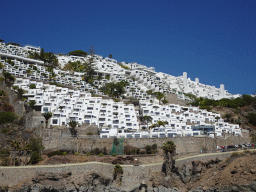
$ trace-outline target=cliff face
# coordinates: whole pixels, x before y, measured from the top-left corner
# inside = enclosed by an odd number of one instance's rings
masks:
[[[151,174],[149,182],[142,179],[139,186],[131,185],[124,187],[121,175],[120,179],[115,179],[109,175],[109,176],[91,171],[88,171],[77,175],[73,175],[72,172],[37,172],[33,178],[16,186],[9,189],[9,191],[17,191],[21,192],[26,191],[34,191],[32,192],[41,191],[78,191],[76,192],[85,191],[106,191],[110,192],[120,191],[124,191],[173,192],[183,191],[198,192],[202,192],[223,191],[227,192],[236,191],[256,191],[256,153],[248,153],[237,154],[235,153],[225,160],[221,161],[217,159],[208,161],[193,161],[178,167],[175,170],[171,177],[166,177],[164,173],[160,170]],[[135,174],[133,178],[137,178]]]

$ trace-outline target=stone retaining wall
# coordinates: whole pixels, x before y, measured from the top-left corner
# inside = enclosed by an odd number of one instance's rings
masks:
[[[133,138],[124,140],[124,146],[130,145],[139,148],[144,148],[149,145],[157,144],[158,150],[162,154],[162,145],[167,141],[173,141],[177,147],[177,153],[188,154],[200,154],[201,150],[206,151],[210,151],[212,152],[216,150],[216,146],[240,144],[247,143],[250,139],[243,137],[230,135],[225,138],[219,138],[219,137],[215,139],[206,137],[188,137],[166,138]],[[77,151],[81,153],[86,153],[96,148],[102,149],[106,146],[107,151],[110,152],[112,148],[113,143],[113,139],[109,138],[98,138],[98,136],[89,136],[85,135],[77,138],[75,137],[71,137],[64,133],[68,132],[64,130],[50,129],[42,129],[41,134],[43,139],[43,143],[46,150],[68,150],[76,152]]]
[[[52,165],[34,166],[12,167],[0,167],[0,186],[11,186],[16,185],[27,180],[31,180],[31,179],[36,173],[45,172],[61,173],[62,172],[72,172],[72,175],[80,176],[84,173],[90,172],[94,172],[102,175],[108,178],[113,178],[114,165],[96,162],[91,162],[87,163],[74,164],[58,165]],[[121,165],[123,169],[122,187],[128,187],[133,186],[134,188],[139,186],[142,181],[148,182],[153,173],[162,171],[162,164],[160,163],[158,164],[148,164],[136,166],[130,165]],[[230,153],[218,153],[220,154],[215,154],[204,156],[206,155],[201,155],[189,158],[183,159],[178,159],[176,162],[176,166],[181,166],[184,164],[188,164],[192,161],[197,160],[206,161],[217,158],[224,159],[230,156]]]

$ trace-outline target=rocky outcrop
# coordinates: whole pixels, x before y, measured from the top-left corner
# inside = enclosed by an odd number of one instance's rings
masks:
[[[253,182],[249,184],[243,185],[226,186],[219,188],[212,188],[206,189],[203,187],[199,187],[195,189],[190,190],[189,192],[242,192],[240,191],[247,192],[255,192],[256,190],[256,181]]]
[[[217,158],[215,160],[205,161],[201,161],[195,160],[197,161],[192,161],[191,164],[183,164],[183,166],[178,169],[178,171],[180,178],[183,183],[187,183],[191,181],[194,181],[200,178],[202,173],[203,173],[208,169],[222,161]]]
[[[120,184],[116,183],[112,178],[108,178],[102,175],[96,173],[90,172],[92,173],[86,173],[82,175],[73,177],[72,172],[50,173],[46,173],[37,173],[35,177],[33,177],[31,181],[25,183],[18,189],[17,187],[9,188],[9,191],[18,192],[95,192],[125,192],[123,191],[130,192],[128,191],[139,192],[145,191],[152,192],[179,192],[178,188],[174,187],[175,188],[167,188],[162,186],[154,187],[149,187],[143,182],[139,187],[135,188],[130,188],[122,189]],[[8,188],[0,188],[0,192],[3,191],[8,191]]]

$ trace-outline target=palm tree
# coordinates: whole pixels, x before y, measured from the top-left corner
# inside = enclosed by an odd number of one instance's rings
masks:
[[[24,90],[22,88],[18,88],[17,91],[17,93],[19,97],[19,99],[21,99],[23,94],[24,94]]]
[[[60,111],[63,112],[62,109],[65,107],[63,106],[59,106]]]
[[[46,121],[45,121],[46,123],[46,127],[47,129],[48,121],[52,116],[52,113],[50,112],[46,112],[44,113],[43,114],[43,115]]]
[[[167,142],[163,144],[164,159],[165,161],[163,165],[163,170],[167,176],[171,176],[171,174],[175,169],[175,160],[176,150],[176,146],[173,141],[167,141]]]
[[[150,116],[144,116],[144,120],[146,121],[147,125],[147,126],[149,129],[148,124],[150,121],[152,123],[153,118]]]
[[[55,83],[56,77],[57,75],[53,72],[52,72],[49,78],[51,82],[52,78],[53,79]]]
[[[71,132],[72,136],[76,136],[77,134],[77,130],[76,132],[75,128],[78,124],[78,122],[73,120],[71,120],[68,124],[71,128]]]
[[[36,102],[37,101],[31,100],[30,99],[29,103],[28,103],[31,108],[33,108],[35,106]]]
[[[152,129],[158,127],[158,124],[155,123],[153,124],[148,128]]]
[[[164,97],[164,94],[160,92],[155,92],[153,93],[159,101],[160,104],[161,99],[165,98]]]
[[[157,126],[160,127],[161,125],[165,127],[166,124],[167,126],[168,122],[166,121],[157,121]]]

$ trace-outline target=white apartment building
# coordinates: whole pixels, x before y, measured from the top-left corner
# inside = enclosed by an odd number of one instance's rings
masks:
[[[220,137],[224,131],[237,135],[241,135],[241,130],[238,125],[225,124],[222,119],[216,122],[215,117],[221,116],[195,107],[189,107],[187,111],[183,110],[182,106],[173,104],[163,105],[159,105],[158,100],[147,94],[146,91],[151,90],[154,92],[168,92],[177,94],[179,98],[189,100],[183,93],[192,93],[199,97],[205,97],[213,99],[230,98],[235,98],[241,95],[230,95],[222,83],[219,88],[199,83],[199,77],[193,81],[187,77],[187,73],[183,72],[183,76],[177,77],[161,72],[156,72],[154,68],[134,63],[129,63],[121,62],[120,66],[116,60],[96,55],[93,56],[96,69],[96,74],[104,77],[100,80],[94,80],[94,87],[82,81],[84,73],[65,71],[61,69],[69,62],[74,62],[76,61],[85,62],[91,57],[65,56],[57,56],[61,67],[54,69],[54,78],[41,61],[28,58],[28,51],[33,51],[40,52],[40,47],[30,46],[21,47],[16,45],[8,44],[0,42],[0,60],[6,67],[3,69],[17,77],[14,85],[25,90],[24,96],[31,100],[36,100],[36,109],[42,112],[52,112],[53,116],[50,121],[50,125],[66,125],[71,120],[75,120],[82,124],[94,124],[102,128],[101,137],[123,137],[128,138],[132,137],[136,138],[141,137],[159,137],[194,136],[203,134],[200,126],[206,126],[208,131],[210,126],[216,126],[215,134]],[[94,91],[95,95],[105,95],[98,90],[107,83],[113,82],[115,83],[126,79],[130,83],[126,88],[126,97],[132,97],[140,100],[140,111],[135,111],[134,105],[126,105],[121,102],[116,103],[112,100],[106,100],[99,97],[92,97],[90,91]],[[138,119],[138,115],[147,115],[153,118],[152,123],[156,123],[161,120],[169,123],[164,127],[159,127],[146,132],[147,126],[141,125]],[[50,84],[54,82],[66,86],[72,86],[73,88],[65,88]],[[37,89],[29,89],[30,84],[35,84]],[[213,137],[213,132],[209,131],[206,133]],[[12,64],[8,63],[6,59],[11,59]],[[125,69],[121,66],[129,67],[131,69]],[[49,83],[44,83],[41,81],[48,81]],[[198,127],[191,126],[196,124]]]

